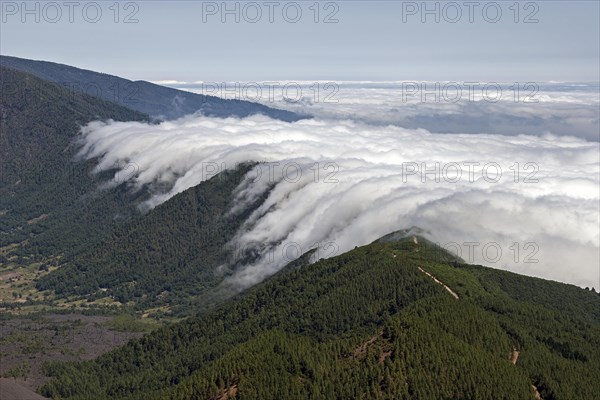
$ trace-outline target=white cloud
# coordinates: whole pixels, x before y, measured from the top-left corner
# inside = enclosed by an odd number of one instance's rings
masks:
[[[139,169],[132,182],[133,186],[156,183],[169,183],[171,190],[152,198],[148,205],[152,207],[211,177],[222,168],[231,168],[244,161],[264,161],[248,175],[257,179],[246,179],[238,189],[235,211],[261,194],[268,193],[266,201],[252,214],[231,245],[242,247],[261,243],[263,256],[254,263],[238,269],[229,280],[243,288],[252,285],[279,270],[296,252],[298,247],[303,252],[320,245],[319,256],[326,257],[370,242],[394,230],[416,226],[429,230],[431,239],[442,244],[457,243],[461,245],[463,258],[476,263],[584,286],[599,286],[599,188],[600,158],[598,144],[571,137],[479,134],[434,134],[424,130],[340,120],[317,119],[288,123],[257,116],[244,119],[217,119],[200,116],[188,117],[155,125],[133,122],[94,122],[83,128],[84,147],[81,154],[87,158],[100,156],[99,169],[114,167],[115,162],[134,163]],[[435,168],[436,162],[440,165],[437,173],[427,175],[425,184],[415,167]],[[479,242],[470,258],[468,242]],[[501,248],[502,256],[494,262],[496,248]],[[494,182],[498,165],[503,174]],[[515,175],[517,162],[521,173]]]
[[[440,133],[487,133],[507,135],[529,134],[534,135],[554,134],[564,136],[573,136],[595,141],[600,141],[600,97],[597,83],[543,83],[529,82],[495,83],[453,82],[412,82],[406,81],[388,82],[314,81],[279,81],[275,82],[232,82],[177,86],[181,89],[203,94],[261,102],[266,105],[312,115],[322,118],[342,120],[349,119],[377,125],[394,125],[407,128],[421,128]]]

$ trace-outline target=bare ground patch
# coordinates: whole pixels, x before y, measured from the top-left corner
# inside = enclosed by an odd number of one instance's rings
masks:
[[[34,391],[48,380],[42,372],[42,364],[47,361],[75,361],[91,359],[127,342],[132,338],[141,336],[141,333],[125,332],[112,330],[106,323],[114,317],[96,316],[89,316],[78,314],[50,314],[36,318],[17,318],[0,321],[0,355],[2,359],[0,366],[0,376],[14,379],[16,384]]]

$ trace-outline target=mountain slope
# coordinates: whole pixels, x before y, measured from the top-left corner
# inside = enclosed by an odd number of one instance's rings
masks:
[[[497,271],[482,267],[446,262],[450,255],[418,238],[407,237],[396,242],[375,243],[311,265],[286,270],[220,307],[180,323],[163,328],[95,360],[78,364],[50,364],[46,369],[54,378],[40,390],[43,395],[74,399],[139,399],[248,398],[252,399],[357,398],[395,398],[427,399],[458,398],[489,399],[533,399],[536,389],[544,399],[593,398],[600,390],[600,321],[596,313],[600,305],[600,295],[574,287]],[[547,294],[541,299],[531,296],[519,298],[499,285],[488,283],[490,279],[505,280],[506,275],[519,288],[532,284]],[[449,286],[459,295],[457,300],[434,277]],[[547,298],[561,296],[560,304],[548,303]]]
[[[0,104],[0,223],[1,228],[0,247],[21,244],[20,249],[27,244],[30,249],[17,252],[20,262],[41,254],[56,254],[68,251],[74,251],[104,229],[135,212],[135,200],[144,197],[143,191],[132,195],[122,187],[108,191],[98,191],[100,182],[110,181],[115,171],[91,174],[96,161],[79,162],[74,159],[77,152],[76,138],[82,125],[96,119],[110,119],[126,121],[145,121],[148,116],[101,99],[83,94],[73,94],[60,85],[44,81],[32,75],[0,66],[0,84],[3,89]],[[5,257],[4,251],[0,256]]]
[[[243,164],[235,170],[223,172],[209,180],[180,193],[143,216],[136,218],[116,229],[95,246],[91,246],[80,254],[67,260],[63,266],[38,281],[36,286],[41,290],[53,290],[60,296],[79,295],[89,299],[110,296],[123,303],[133,301],[140,309],[168,304],[171,309],[183,304],[210,288],[214,287],[224,278],[224,273],[217,273],[216,269],[227,261],[229,254],[225,247],[251,212],[254,206],[235,214],[228,214],[234,202],[234,190],[241,182],[253,164]],[[257,206],[264,199],[258,199]]]
[[[54,169],[61,167],[56,163],[64,163],[65,153],[71,151],[69,147],[73,138],[77,136],[80,126],[95,119],[112,119],[124,121],[139,121],[147,119],[145,115],[100,99],[82,94],[76,96],[61,86],[44,81],[29,74],[0,66],[0,82],[3,88],[0,105],[0,114],[2,126],[0,154],[4,165],[1,185],[15,183],[19,180],[32,179],[44,180],[46,174],[50,175]]]
[[[214,96],[200,95],[165,87],[144,81],[133,81],[110,75],[45,61],[38,61],[6,56],[0,56],[0,65],[8,67],[32,74],[42,79],[64,85],[73,91],[96,95],[104,99],[141,112],[158,119],[174,119],[199,111],[205,115],[217,117],[244,117],[255,114],[261,114],[285,121],[296,121],[306,117],[288,111],[271,108],[260,104],[238,100],[225,100]]]

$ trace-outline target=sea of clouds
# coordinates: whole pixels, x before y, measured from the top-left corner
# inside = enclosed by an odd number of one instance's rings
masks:
[[[82,128],[82,158],[99,157],[98,171],[124,165],[121,174],[134,172],[127,183],[134,190],[144,185],[162,188],[143,207],[152,208],[181,192],[245,161],[259,162],[236,191],[236,203],[230,213],[237,213],[262,195],[267,199],[254,211],[230,245],[234,248],[253,247],[259,255],[252,263],[231,270],[226,281],[244,289],[272,275],[301,253],[316,248],[315,258],[332,256],[368,243],[395,230],[416,226],[426,230],[428,238],[455,252],[470,262],[579,285],[600,288],[600,150],[598,140],[598,94],[587,90],[545,90],[537,103],[470,101],[454,103],[398,102],[398,92],[356,83],[346,98],[340,90],[338,103],[278,100],[275,105],[298,111],[310,112],[315,118],[288,123],[263,117],[219,119],[196,115],[157,124],[134,122],[95,121]],[[505,133],[492,130],[489,119],[505,122]],[[454,125],[443,119],[442,115],[452,115]],[[408,116],[420,116],[406,123]]]
[[[488,133],[506,135],[542,135],[549,134],[578,137],[594,141],[600,140],[600,100],[598,83],[548,83],[526,82],[495,83],[446,81],[442,82],[419,82],[407,81],[387,82],[274,81],[270,82],[222,82],[174,83],[173,87],[204,95],[214,95],[222,98],[254,101],[279,108],[329,119],[343,120],[350,119],[374,125],[392,125],[414,129],[425,129],[434,133]]]

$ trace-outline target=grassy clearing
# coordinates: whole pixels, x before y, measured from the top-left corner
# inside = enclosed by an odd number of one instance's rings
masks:
[[[160,324],[154,320],[146,318],[142,319],[136,318],[135,316],[128,314],[123,314],[116,317],[109,321],[105,324],[109,329],[118,331],[123,332],[134,332],[147,333],[157,328]]]

